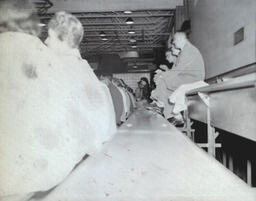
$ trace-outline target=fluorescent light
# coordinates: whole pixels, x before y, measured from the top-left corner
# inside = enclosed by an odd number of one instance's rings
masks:
[[[105,41],[109,40],[108,39],[104,37],[105,38],[100,39],[104,41]]]
[[[126,24],[133,24],[134,22],[132,18],[130,17],[126,19],[128,20],[125,21]]]
[[[105,32],[101,31],[99,35],[102,37],[105,37],[106,36]]]
[[[45,27],[47,25],[43,23],[39,23],[38,26],[41,27]]]
[[[135,34],[135,31],[131,30],[129,30],[128,33],[131,34]]]
[[[133,48],[137,48],[137,46],[135,45],[130,46]]]
[[[129,40],[131,43],[135,43],[136,41],[136,39],[131,39]]]
[[[133,12],[129,10],[127,10],[123,12],[125,13],[123,14],[131,14]]]

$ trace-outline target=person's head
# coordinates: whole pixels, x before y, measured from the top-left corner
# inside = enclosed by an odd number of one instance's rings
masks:
[[[65,44],[70,48],[78,48],[81,41],[82,41],[84,32],[83,27],[80,21],[74,16],[70,14],[63,11],[59,12],[58,11],[50,21],[48,25],[48,37],[45,42],[48,46],[53,47],[59,44]]]
[[[141,79],[138,83],[137,81],[138,87],[138,88],[142,89],[144,85],[143,84],[141,81]]]
[[[143,87],[150,84],[149,83],[149,82],[147,78],[146,77],[142,77],[140,80],[141,84]]]
[[[0,0],[0,33],[7,32],[20,32],[29,34],[37,36],[40,33],[39,20],[37,17],[36,12],[33,5],[30,1],[31,0]]]
[[[173,41],[174,48],[179,49],[177,50],[182,50],[184,46],[185,46],[187,42],[187,38],[186,33],[182,32],[176,32],[174,36]]]

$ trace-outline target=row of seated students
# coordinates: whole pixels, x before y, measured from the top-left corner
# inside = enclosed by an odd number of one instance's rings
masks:
[[[134,110],[136,107],[136,101],[132,90],[122,79],[114,78],[110,75],[109,75],[104,74],[100,76],[100,80],[107,86],[111,95],[114,108],[115,116],[116,120],[116,124],[119,126],[127,120],[130,115]]]

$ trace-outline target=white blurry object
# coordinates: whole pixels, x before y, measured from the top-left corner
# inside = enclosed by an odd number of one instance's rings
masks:
[[[84,117],[80,119],[91,128],[88,130],[93,136],[93,140],[87,146],[91,148],[87,153],[91,155],[101,149],[103,143],[109,139],[113,134],[109,129],[113,129],[113,121],[112,123],[114,113],[109,113],[112,111],[110,102],[106,91],[103,87],[101,82],[97,78],[87,61],[82,59],[78,49],[71,49],[68,45],[64,46],[60,49],[58,45],[56,46],[52,46],[52,49],[59,59],[64,62],[66,67],[63,71],[65,75],[69,77],[69,81],[68,86],[72,88],[72,94],[76,101],[74,101],[75,107],[80,110]],[[82,101],[75,102],[80,99]],[[63,80],[63,82],[68,82],[66,81]]]

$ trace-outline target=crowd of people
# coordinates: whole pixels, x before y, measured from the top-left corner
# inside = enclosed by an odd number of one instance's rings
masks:
[[[143,76],[138,83],[138,87],[134,92],[123,80],[115,78],[109,74],[101,74],[98,79],[91,67],[80,55],[79,46],[83,38],[84,31],[81,22],[74,16],[66,12],[57,12],[48,23],[48,36],[45,41],[41,41],[38,36],[40,32],[39,22],[32,4],[26,0],[0,0],[0,7],[0,150],[0,200],[4,201],[13,200],[25,200],[30,198],[34,192],[47,191],[61,183],[74,168],[80,162],[88,156],[97,153],[107,141],[111,139],[116,132],[117,127],[127,120],[136,107],[138,102],[149,103],[151,108],[157,107],[162,115],[171,122],[178,119],[182,110],[179,104],[184,98],[185,91],[201,84],[204,79],[204,64],[201,54],[188,40],[185,33],[179,32],[175,34],[165,55],[172,67],[161,66],[155,73],[154,80],[157,87],[151,91],[148,79]]]

